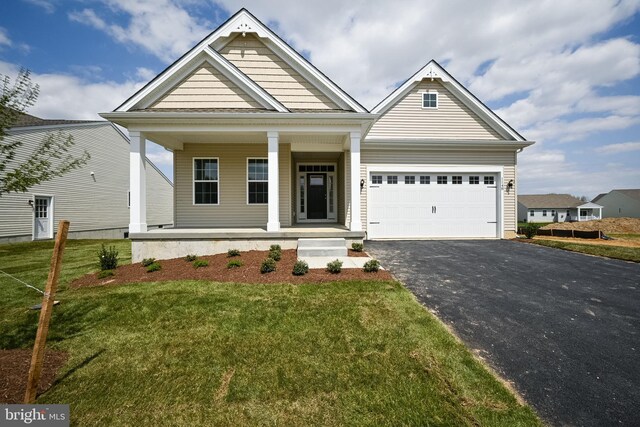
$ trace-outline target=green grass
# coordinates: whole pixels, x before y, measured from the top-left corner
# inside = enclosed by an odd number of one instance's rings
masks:
[[[592,245],[558,241],[554,240],[535,239],[530,241],[532,243],[544,246],[567,250],[571,251],[600,256],[628,261],[640,262],[640,248],[616,246]]]
[[[640,234],[635,234],[631,233],[627,234],[615,233],[610,233],[612,234],[607,234],[607,235],[616,239],[619,239],[636,241],[640,240]]]
[[[69,279],[97,268],[95,255],[100,243],[71,241],[64,262],[59,306],[55,308],[48,342],[51,347],[70,352],[70,359],[53,387],[38,399],[38,403],[70,403],[73,423],[77,425],[453,425],[529,426],[541,423],[529,407],[520,405],[511,393],[458,342],[433,315],[426,311],[403,286],[395,282],[348,282],[302,285],[249,285],[183,281],[68,290]],[[4,294],[1,300],[0,348],[30,347],[34,336],[37,314],[25,308],[39,300],[38,293],[1,279]],[[0,268],[34,282],[45,279],[52,244],[0,245]],[[127,253],[126,242],[116,242],[121,255]]]

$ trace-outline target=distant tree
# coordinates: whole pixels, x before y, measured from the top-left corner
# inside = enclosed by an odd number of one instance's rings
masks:
[[[84,166],[90,158],[90,154],[85,150],[80,157],[75,157],[69,154],[69,150],[74,144],[73,137],[61,131],[47,134],[32,153],[23,161],[14,161],[16,152],[22,145],[22,141],[18,140],[11,142],[4,141],[9,129],[15,126],[21,116],[27,109],[35,104],[39,93],[39,86],[31,82],[30,71],[21,69],[12,86],[10,77],[0,75],[2,82],[0,94],[0,196],[13,192],[26,192],[30,187],[63,175],[72,170]]]

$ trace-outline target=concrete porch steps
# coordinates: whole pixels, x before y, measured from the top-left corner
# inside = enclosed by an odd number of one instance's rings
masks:
[[[343,238],[303,238],[298,239],[297,252],[298,258],[323,257],[346,257],[348,253],[346,245],[346,240]]]

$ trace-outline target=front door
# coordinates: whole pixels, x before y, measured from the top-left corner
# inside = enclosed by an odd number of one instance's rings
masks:
[[[51,197],[42,197],[36,196],[34,202],[34,240],[43,239],[49,239],[53,237],[52,232],[52,214]]]
[[[314,173],[312,174],[307,174],[307,181],[308,197],[307,206],[308,210],[307,215],[307,219],[327,219],[327,173]]]

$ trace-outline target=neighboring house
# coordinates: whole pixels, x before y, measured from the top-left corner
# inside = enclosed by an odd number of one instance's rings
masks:
[[[62,131],[67,135],[72,135],[75,143],[70,152],[78,157],[85,149],[92,157],[85,166],[30,188],[26,193],[13,193],[0,195],[0,242],[9,242],[46,239],[52,238],[57,230],[57,223],[63,219],[70,221],[69,238],[122,238],[127,236],[129,219],[129,139],[111,123],[103,121],[47,120],[24,114],[5,138],[5,142],[19,140],[23,143],[16,153],[15,162],[24,161],[39,145],[47,133]],[[166,226],[172,223],[173,188],[171,182],[148,160],[145,167],[149,190],[146,202],[149,208],[148,220],[151,227]]]
[[[368,239],[463,238],[502,238],[516,235],[516,153],[533,143],[526,140],[460,84],[435,61],[431,61],[369,112],[245,9],[241,10],[113,111],[102,116],[128,129],[131,141],[132,216],[130,225],[134,261],[146,256],[162,257],[179,256],[190,250],[195,253],[223,251],[228,247],[258,248],[274,242],[294,248],[299,237],[344,237],[350,241]],[[139,168],[149,139],[173,151],[175,193],[174,230],[148,231],[145,178]]]
[[[585,202],[575,197],[568,194],[546,194],[542,195],[518,195],[518,220],[522,222],[531,222],[535,223],[556,222],[587,221],[602,218],[602,206],[592,202]]]
[[[607,193],[600,194],[591,201],[603,206],[603,217],[627,217],[640,218],[640,189],[620,189],[618,190],[613,190]]]

